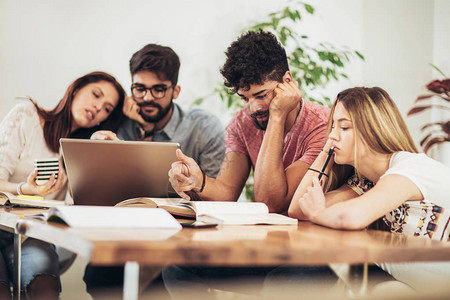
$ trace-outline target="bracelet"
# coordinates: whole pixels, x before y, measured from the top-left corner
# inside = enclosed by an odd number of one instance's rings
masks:
[[[315,172],[316,172],[325,176],[327,177],[329,176],[325,173],[315,169],[309,168],[307,169]]]
[[[16,190],[18,195],[23,195],[22,188],[22,186],[27,182],[20,182],[17,186],[17,190]]]
[[[202,173],[202,184],[200,190],[197,192],[201,193],[204,189],[206,181],[206,176],[204,171],[202,171],[204,170],[200,168],[200,169]]]

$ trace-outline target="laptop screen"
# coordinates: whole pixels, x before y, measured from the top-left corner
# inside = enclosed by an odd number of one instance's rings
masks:
[[[178,160],[175,152],[179,147],[179,143],[158,142],[113,141],[106,140],[60,139],[63,157],[74,204],[79,205],[93,205],[112,206],[119,202],[130,198],[143,197],[179,197],[173,190],[169,181],[168,174],[172,163]]]

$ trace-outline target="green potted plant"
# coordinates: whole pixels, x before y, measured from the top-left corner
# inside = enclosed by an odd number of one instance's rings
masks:
[[[433,108],[446,111],[450,111],[450,79],[446,77],[444,73],[436,67],[432,65],[445,79],[439,80],[434,80],[427,84],[426,87],[429,93],[418,96],[413,107],[408,111],[407,115],[410,116],[429,109]],[[436,145],[450,141],[450,119],[428,123],[421,127],[421,130],[425,135],[420,142],[420,145],[425,153],[428,153],[429,149],[434,145]],[[433,103],[433,98],[435,102]]]

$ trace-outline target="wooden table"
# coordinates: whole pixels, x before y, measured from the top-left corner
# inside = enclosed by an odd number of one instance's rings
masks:
[[[178,232],[161,229],[150,230],[134,229],[113,230],[107,229],[90,229],[70,228],[63,225],[22,219],[17,222],[17,230],[21,234],[61,246],[88,258],[93,264],[100,265],[122,264],[133,260],[141,264],[162,266],[171,264],[228,266],[269,265],[322,265],[330,263],[348,263],[353,264],[381,262],[438,261],[450,260],[450,245],[445,243],[374,230],[356,231],[343,231],[330,229],[306,222],[300,222],[298,226],[221,226],[216,228],[202,229],[184,228]]]
[[[112,265],[125,264],[124,298],[137,299],[139,265],[165,266],[173,264],[184,265],[219,266],[266,266],[289,265],[326,265],[331,263],[364,264],[378,262],[441,261],[450,261],[450,244],[374,230],[354,231],[333,230],[306,222],[301,222],[296,226],[224,226],[200,229],[185,228],[177,232],[162,230],[136,230],[80,229],[28,219],[22,219],[24,215],[37,213],[43,210],[36,209],[0,208],[0,229],[15,232],[15,249],[17,258],[15,264],[15,288],[19,283],[21,234],[61,246],[86,258],[94,265]],[[21,295],[15,294],[16,298]]]
[[[17,222],[16,228],[18,233],[58,245],[85,257],[94,265],[112,265],[125,264],[124,299],[136,299],[138,295],[138,275],[139,265],[165,266],[173,264],[184,265],[219,266],[266,266],[289,265],[326,265],[332,263],[364,264],[379,262],[443,261],[450,261],[450,245],[445,243],[374,230],[354,231],[333,230],[306,222],[301,222],[296,226],[221,226],[216,228],[202,229],[185,228],[177,232],[162,230],[137,230],[79,229],[57,224],[50,224],[34,220],[22,219]]]
[[[45,209],[27,208],[10,207],[6,206],[0,206],[0,229],[5,231],[14,232],[15,227],[18,220],[26,215],[39,213],[40,212],[45,211]]]

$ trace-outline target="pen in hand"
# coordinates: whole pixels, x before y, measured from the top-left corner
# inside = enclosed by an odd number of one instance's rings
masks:
[[[334,146],[333,146],[329,149],[328,154],[324,163],[321,169],[319,174],[318,178],[319,182],[321,178],[324,173],[327,166],[334,151]]]

